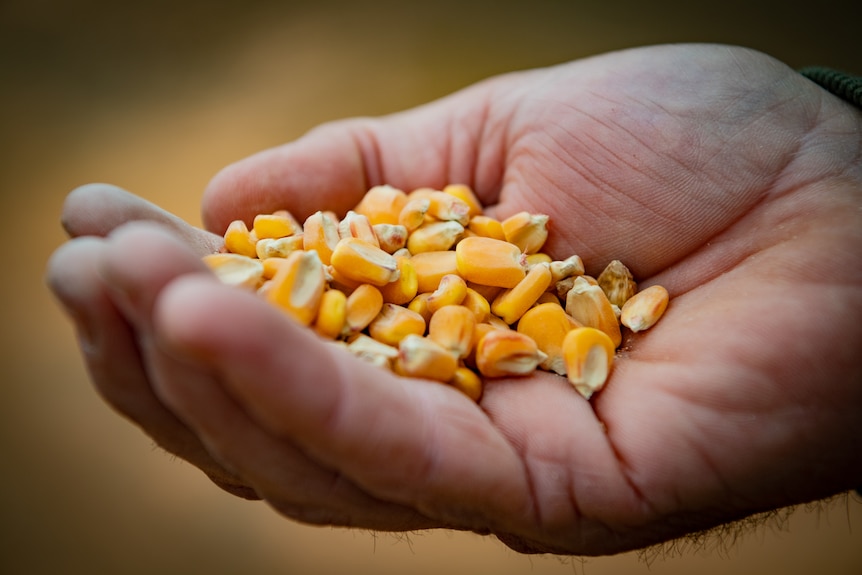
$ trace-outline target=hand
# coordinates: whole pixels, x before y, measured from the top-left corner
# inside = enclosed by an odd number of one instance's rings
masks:
[[[641,547],[770,509],[829,496],[862,483],[862,230],[862,115],[785,66],[759,53],[724,46],[674,46],[631,50],[491,79],[424,107],[378,119],[357,119],[324,125],[299,140],[228,167],[213,180],[204,198],[204,222],[215,235],[195,229],[133,196],[105,186],[89,186],[69,196],[63,221],[74,239],[57,251],[49,266],[49,282],[76,322],[93,380],[105,399],[171,451],[203,469],[216,483],[238,495],[263,498],[280,512],[301,521],[390,531],[441,527],[491,533],[521,552],[605,554]],[[317,209],[347,210],[373,184],[388,183],[406,190],[455,182],[471,184],[492,214],[503,217],[521,210],[549,213],[553,232],[545,250],[557,258],[579,253],[594,275],[612,258],[626,262],[642,285],[666,285],[672,297],[667,313],[651,331],[627,335],[607,387],[587,403],[562,378],[544,371],[527,378],[488,381],[478,407],[449,386],[393,376],[327,345],[253,295],[221,285],[206,271],[198,256],[214,249],[228,221],[286,207],[300,219]]]

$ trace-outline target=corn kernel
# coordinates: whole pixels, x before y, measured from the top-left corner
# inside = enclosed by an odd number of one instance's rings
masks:
[[[537,252],[538,253],[527,254],[525,260],[528,271],[537,264],[542,263],[550,264],[552,261],[551,257],[547,253]]]
[[[558,282],[570,277],[583,275],[585,271],[582,260],[578,255],[573,255],[563,260],[553,261],[550,264],[553,281]]]
[[[477,323],[485,322],[490,313],[490,305],[487,299],[474,289],[467,287],[464,297],[460,304],[469,309],[473,312]]]
[[[428,307],[428,299],[432,292],[425,292],[416,295],[408,304],[407,308],[423,317],[426,323],[430,322],[432,314]]]
[[[399,215],[397,223],[405,227],[408,232],[412,232],[419,227],[425,222],[426,215],[430,207],[430,199],[420,197],[418,198],[410,199],[403,207]]]
[[[228,252],[245,256],[251,258],[257,257],[255,246],[257,238],[249,230],[244,221],[240,220],[234,220],[228,226],[224,234],[225,247]]]
[[[377,185],[368,190],[360,201],[354,208],[355,212],[366,217],[372,226],[379,224],[397,224],[400,212],[408,200],[405,192],[390,185]]]
[[[424,252],[449,250],[464,235],[464,227],[456,221],[438,221],[424,224],[411,233],[407,239],[407,247],[410,252],[415,255]]]
[[[541,249],[548,237],[547,224],[550,216],[543,214],[532,214],[523,210],[501,221],[506,240],[518,246],[521,251],[527,254],[532,254],[537,252]]]
[[[347,297],[344,292],[337,289],[328,289],[322,295],[318,313],[314,322],[314,329],[321,335],[331,339],[335,339],[341,336],[345,327],[347,304]]]
[[[443,192],[454,196],[461,200],[469,206],[468,216],[472,218],[473,216],[482,214],[483,208],[481,203],[472,188],[465,184],[448,184],[442,190]]]
[[[407,304],[416,296],[418,289],[418,278],[412,260],[406,256],[394,256],[399,274],[397,279],[379,287],[385,302],[401,305]]]
[[[637,290],[637,286],[630,271],[623,263],[618,260],[612,260],[605,268],[597,278],[597,283],[604,292],[611,303],[621,308],[629,298],[633,296]]]
[[[646,330],[653,326],[664,313],[668,305],[669,295],[665,287],[658,285],[653,285],[634,295],[622,306],[620,320],[623,325],[635,332]]]
[[[258,214],[253,221],[253,230],[257,239],[275,239],[287,237],[299,232],[294,219],[285,215],[269,214]]]
[[[529,309],[546,290],[552,281],[548,263],[543,263],[535,265],[516,286],[500,293],[491,304],[492,313],[503,319],[508,324],[513,324]]]
[[[393,254],[406,246],[408,235],[406,228],[402,225],[385,223],[379,223],[372,226],[374,234],[377,239],[379,247],[388,253]]]
[[[286,260],[286,264],[278,270],[275,277],[271,280],[272,284],[265,294],[268,300],[278,306],[304,325],[309,326],[316,316],[325,287],[325,279],[323,266],[317,253],[313,251],[295,251]]]
[[[204,263],[210,268],[220,281],[228,285],[252,289],[257,289],[264,282],[264,267],[261,261],[241,255],[232,253],[216,253],[206,255],[202,258]]]
[[[389,303],[385,303],[379,313],[368,326],[369,334],[376,340],[392,346],[397,346],[401,340],[409,334],[424,335],[426,328],[426,321],[420,314],[402,306]]]
[[[398,348],[399,352],[394,364],[394,371],[400,375],[411,377],[430,379],[442,382],[447,382],[451,380],[458,366],[457,360],[454,355],[432,340],[428,338],[413,334],[409,334],[401,340]]]
[[[458,274],[457,261],[456,252],[451,250],[445,251],[425,252],[412,256],[411,261],[417,276],[417,293],[432,292],[436,290],[443,276],[447,274]]]
[[[331,262],[331,255],[340,239],[338,232],[338,223],[332,215],[322,211],[318,211],[308,217],[303,224],[303,249],[310,251],[312,250],[317,252],[323,264],[328,266]]]
[[[428,337],[460,358],[466,357],[472,349],[474,341],[474,333],[476,322],[472,311],[463,306],[457,305],[447,305],[434,312],[428,325]]]
[[[563,342],[568,332],[581,326],[578,322],[568,315],[559,303],[548,303],[538,305],[525,313],[520,319],[517,326],[517,331],[529,337],[535,341],[539,349],[548,357],[539,364],[541,368],[562,375],[566,375],[566,366],[563,354]]]
[[[359,239],[375,247],[379,248],[379,242],[371,224],[367,217],[350,210],[338,224],[338,231],[340,239],[351,238]]]
[[[362,284],[355,289],[346,299],[345,334],[348,336],[360,332],[366,328],[380,312],[384,304],[382,295],[376,287],[370,284]]]
[[[466,295],[467,289],[466,284],[462,278],[455,274],[446,274],[441,279],[436,290],[431,293],[427,299],[426,304],[430,313],[434,314],[441,308],[448,305],[457,305],[461,303]]]
[[[331,264],[336,271],[348,279],[377,286],[382,286],[399,278],[398,264],[394,257],[379,248],[360,239],[351,237],[340,240],[331,255]]]
[[[469,222],[467,228],[478,236],[487,237],[505,242],[505,234],[501,222],[498,220],[489,216],[481,215],[474,215]]]
[[[568,380],[584,398],[589,399],[596,392],[602,389],[606,382],[611,370],[614,358],[614,351],[616,347],[605,332],[591,327],[582,327],[570,331],[563,340],[563,353],[565,360]]]
[[[428,194],[429,206],[427,214],[439,220],[450,221],[455,221],[465,227],[469,222],[470,216],[470,207],[466,202],[455,196],[441,191],[433,191]]]
[[[533,372],[544,359],[544,354],[538,348],[535,341],[523,334],[510,330],[491,329],[479,341],[476,348],[475,361],[479,372],[486,377],[502,377],[527,375]]]
[[[455,247],[457,271],[466,281],[505,288],[511,288],[518,284],[526,275],[525,259],[519,248],[513,244],[495,239],[480,237],[472,237],[461,240]]]
[[[384,368],[391,369],[393,361],[397,358],[399,352],[397,348],[378,341],[364,334],[357,334],[346,346],[347,350],[355,356],[365,361]]]
[[[577,321],[585,327],[591,327],[599,329],[607,334],[613,342],[615,348],[619,346],[622,340],[620,328],[611,304],[607,297],[598,285],[593,285],[583,276],[579,276],[575,281],[572,288],[566,296],[566,311]]]
[[[452,379],[449,380],[449,384],[463,393],[469,398],[475,402],[479,402],[481,398],[483,390],[483,386],[481,378],[474,372],[470,369],[462,366],[457,368],[454,373]]]
[[[266,238],[258,239],[255,245],[255,249],[257,257],[262,260],[269,258],[285,258],[294,251],[303,249],[304,243],[302,234],[297,234],[279,238]]]

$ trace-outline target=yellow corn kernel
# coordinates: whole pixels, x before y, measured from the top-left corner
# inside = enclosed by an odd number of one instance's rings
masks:
[[[238,287],[257,289],[264,282],[264,264],[258,260],[234,253],[216,253],[206,255],[202,258],[204,262],[222,283]]]
[[[449,250],[445,251],[424,252],[417,254],[411,257],[411,262],[416,273],[417,277],[417,293],[431,292],[437,289],[442,277],[447,274],[458,274],[456,251]]]
[[[434,312],[428,325],[428,337],[460,358],[466,357],[472,349],[476,322],[473,312],[464,306],[456,305],[447,305]]]
[[[406,246],[408,236],[408,232],[404,226],[397,224],[379,223],[372,225],[373,233],[377,239],[379,247],[388,253],[393,254]]]
[[[418,289],[418,278],[411,259],[406,256],[395,256],[397,268],[399,272],[399,277],[395,280],[379,287],[385,302],[400,305],[404,305],[408,303],[416,296]]]
[[[224,234],[224,239],[225,247],[228,252],[241,255],[252,258],[257,257],[255,246],[257,238],[249,230],[244,221],[240,220],[234,220],[228,226]]]
[[[544,354],[538,348],[535,341],[523,334],[510,330],[491,329],[479,341],[476,348],[475,361],[479,372],[486,377],[501,377],[526,375],[532,373],[544,359]]]
[[[526,275],[525,259],[519,248],[513,244],[503,241],[482,237],[470,237],[458,242],[455,248],[457,271],[467,281],[481,284],[506,288],[511,288],[518,284]]]
[[[390,369],[392,368],[392,363],[399,353],[397,348],[378,341],[367,335],[359,333],[346,346],[347,350],[355,356],[374,365]]]
[[[566,375],[566,366],[563,354],[563,341],[569,331],[581,327],[579,323],[566,313],[558,302],[537,305],[526,312],[520,319],[517,326],[517,331],[531,338],[536,342],[537,347],[548,357],[539,364],[542,369],[555,372],[560,375]]]
[[[566,297],[566,311],[577,321],[584,326],[596,328],[606,333],[612,341],[615,348],[620,345],[622,339],[619,325],[610,302],[607,297],[598,285],[593,285],[583,276],[578,276]]]
[[[253,231],[258,239],[276,239],[290,236],[300,231],[294,219],[285,215],[269,214],[258,214],[253,221]]]
[[[314,322],[314,328],[320,335],[334,340],[342,335],[346,323],[347,301],[347,297],[344,292],[337,289],[328,289],[322,295],[318,313]]]
[[[469,222],[470,216],[470,207],[466,202],[455,196],[441,191],[432,191],[427,196],[429,203],[429,208],[427,214],[438,220],[451,221],[455,221],[465,227]]]
[[[379,248],[379,243],[372,226],[367,217],[350,210],[338,224],[339,237],[342,239],[349,238],[357,238]]]
[[[360,239],[351,237],[340,240],[333,251],[331,257],[331,264],[338,273],[351,280],[363,283],[369,283],[376,286],[381,286],[398,279],[399,275],[397,263],[394,257],[379,248]]]
[[[379,290],[375,286],[368,284],[362,284],[355,289],[346,299],[345,333],[348,336],[360,332],[366,328],[380,312],[383,306],[383,297]]]
[[[402,306],[389,303],[384,303],[380,312],[371,322],[368,327],[368,332],[372,338],[388,345],[397,346],[401,340],[409,334],[424,335],[426,328],[426,321],[420,314]]]
[[[502,319],[508,324],[513,324],[531,307],[546,290],[552,281],[548,263],[541,263],[533,267],[527,274],[515,287],[505,290],[498,295],[491,304],[491,312]]]
[[[337,270],[331,265],[324,268],[327,279],[331,287],[338,289],[349,295],[351,293],[358,287],[364,283],[346,277]]]
[[[379,224],[397,224],[400,212],[407,202],[407,194],[403,191],[390,185],[377,185],[369,189],[354,208],[355,212],[366,217],[372,226]]]
[[[419,253],[434,251],[442,251],[449,250],[464,234],[464,228],[460,223],[453,221],[437,221],[424,224],[411,233],[407,239],[407,247],[410,252],[415,255]]]
[[[463,279],[459,276],[455,274],[446,274],[441,279],[436,290],[431,293],[427,299],[426,304],[430,313],[433,314],[443,307],[449,305],[457,305],[461,303],[466,295],[467,286]]]
[[[469,206],[468,216],[472,217],[476,215],[481,215],[483,211],[483,207],[481,203],[472,188],[465,184],[448,184],[442,190],[443,192],[454,196],[461,200]]]
[[[663,286],[653,285],[632,296],[621,308],[620,322],[634,332],[646,330],[653,326],[664,313],[669,301],[668,291]]]
[[[501,222],[498,220],[489,216],[481,215],[476,215],[470,218],[467,229],[478,236],[485,237],[505,241],[505,236]]]
[[[428,299],[432,292],[424,292],[416,295],[408,304],[408,309],[422,316],[426,323],[430,322],[432,315],[428,307]]]
[[[475,291],[489,302],[493,301],[504,289],[504,288],[497,286],[490,286],[467,281],[467,287]]]
[[[618,260],[612,260],[605,268],[597,278],[597,282],[599,286],[605,293],[611,303],[621,308],[629,298],[633,296],[637,290],[637,285],[630,271],[623,263]]]
[[[474,315],[477,323],[485,322],[490,313],[490,305],[487,299],[474,289],[467,287],[464,297],[460,304],[469,309]]]
[[[525,259],[528,271],[537,264],[542,263],[550,264],[552,262],[552,258],[546,253],[538,252],[539,253],[528,254]]]
[[[331,255],[340,239],[338,232],[338,222],[329,212],[317,211],[306,219],[303,225],[303,249],[310,251],[312,250],[317,252],[323,264],[328,266],[331,262]]]
[[[547,224],[550,216],[543,214],[532,214],[523,210],[501,221],[506,240],[518,246],[521,251],[527,254],[532,254],[537,252],[541,249],[548,237],[548,231]]]
[[[563,260],[552,261],[550,265],[553,281],[558,282],[567,278],[584,274],[584,266],[581,258],[575,254]]]
[[[481,378],[473,371],[466,367],[461,366],[456,369],[451,380],[448,383],[474,401],[478,402],[481,398],[483,390],[483,386]]]
[[[537,305],[547,303],[554,303],[558,305],[562,305],[559,299],[555,294],[550,291],[546,291],[542,294],[541,294],[534,305]]]
[[[309,326],[316,316],[325,287],[325,278],[323,266],[317,253],[313,251],[296,251],[290,255],[271,281],[272,283],[266,294],[268,300],[287,312],[303,325]]]
[[[399,342],[399,352],[394,363],[394,371],[403,376],[429,379],[443,382],[447,382],[451,380],[458,366],[458,361],[454,355],[432,340],[428,338],[413,334],[409,334]]]
[[[268,238],[258,239],[255,245],[256,254],[259,259],[264,260],[268,258],[285,258],[294,251],[303,249],[304,245],[303,234],[296,234],[290,236],[278,238]]]
[[[409,233],[420,227],[425,221],[426,215],[430,207],[430,201],[428,198],[418,197],[408,201],[403,207],[398,218],[397,223],[405,227]]]
[[[432,192],[439,191],[434,188],[430,187],[420,187],[412,190],[408,193],[408,202],[417,199],[427,199]]]
[[[613,364],[615,346],[606,333],[600,330],[589,327],[581,327],[568,332],[563,341],[563,355],[565,359],[568,380],[584,398],[590,399],[592,395],[602,389],[606,382]]]
[[[278,257],[273,257],[260,260],[263,267],[263,275],[264,279],[268,280],[273,278],[281,267],[283,267],[286,263],[286,258]]]

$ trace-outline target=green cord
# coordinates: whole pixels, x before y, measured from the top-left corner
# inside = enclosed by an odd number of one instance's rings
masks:
[[[799,73],[816,83],[831,93],[849,102],[858,108],[862,108],[862,76],[856,76],[833,69],[819,66],[803,67]]]

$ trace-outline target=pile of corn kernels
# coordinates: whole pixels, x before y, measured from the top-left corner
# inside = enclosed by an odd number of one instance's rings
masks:
[[[454,183],[441,190],[422,188],[408,192],[386,185],[374,186],[344,217],[318,210],[301,224],[286,210],[256,216],[251,229],[241,219],[231,223],[224,234],[224,250],[202,259],[224,283],[255,291],[296,320],[359,357],[406,377],[430,379],[451,385],[478,402],[487,378],[525,376],[540,368],[564,376],[587,400],[605,385],[622,338],[622,326],[636,332],[650,328],[662,315],[668,303],[668,292],[658,285],[639,291],[629,269],[614,259],[596,279],[585,275],[583,261],[576,255],[556,261],[541,251],[548,236],[548,215],[520,212],[500,221],[486,215],[471,187]]]

